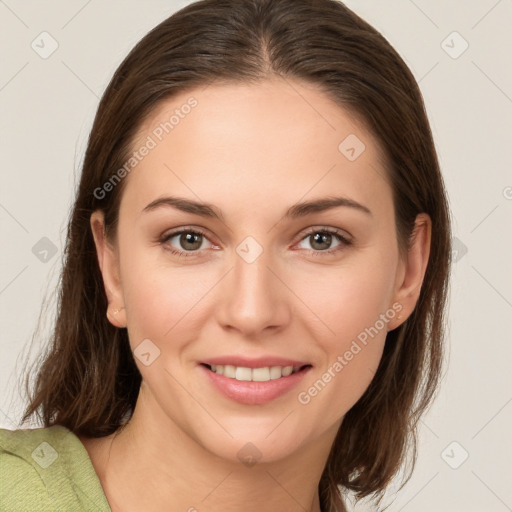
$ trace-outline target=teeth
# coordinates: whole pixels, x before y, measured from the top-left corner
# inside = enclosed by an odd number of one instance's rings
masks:
[[[261,368],[257,368],[251,370],[253,371],[251,372],[253,381],[264,382],[270,380],[270,371],[269,367],[265,367]]]
[[[275,366],[270,368],[270,379],[277,379],[281,377],[282,375],[282,371],[281,367],[277,366]]]
[[[234,366],[230,365],[224,365],[223,371],[223,375],[226,377],[231,378],[235,378],[236,373],[236,369]],[[222,367],[222,365],[217,365],[216,368]],[[217,369],[216,372],[217,374]]]
[[[235,379],[241,381],[251,381],[252,379],[252,373],[251,369],[243,367],[236,367],[235,374]]]
[[[287,366],[282,369],[282,376],[289,376],[293,371],[293,367],[291,366]]]
[[[211,371],[229,378],[235,379],[241,381],[245,381],[264,382],[277,379],[282,377],[286,377],[298,371],[300,367],[286,366],[284,367],[278,366],[257,368],[237,367],[230,365],[211,365]]]

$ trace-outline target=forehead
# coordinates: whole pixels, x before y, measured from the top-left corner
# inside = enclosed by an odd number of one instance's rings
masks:
[[[141,125],[132,149],[136,151],[144,145],[152,146],[129,174],[122,203],[139,212],[155,198],[167,194],[180,195],[226,206],[253,208],[287,207],[303,198],[336,193],[346,195],[363,204],[377,200],[385,207],[391,196],[378,145],[365,127],[355,116],[332,101],[314,85],[289,80],[273,79],[257,84],[214,84],[189,90],[166,100],[153,110]]]

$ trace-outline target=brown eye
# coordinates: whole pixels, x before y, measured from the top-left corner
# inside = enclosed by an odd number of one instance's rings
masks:
[[[177,253],[197,252],[201,249],[207,248],[209,240],[202,233],[191,230],[182,230],[182,231],[171,233],[165,237],[161,242],[168,245],[171,250]]]
[[[186,250],[190,250],[192,251],[200,249],[203,240],[203,236],[201,234],[192,232],[186,232],[188,233],[183,233],[179,236],[179,240],[180,248]]]
[[[352,240],[346,237],[342,231],[332,228],[311,228],[299,242],[298,247],[302,249],[306,249],[311,255],[330,255],[344,249],[352,244]]]
[[[310,243],[312,248],[316,250],[323,250],[330,249],[333,236],[329,233],[323,233],[319,232],[311,235],[309,235]]]

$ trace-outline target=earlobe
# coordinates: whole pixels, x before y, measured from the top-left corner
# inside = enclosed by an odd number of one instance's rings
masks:
[[[126,318],[119,269],[119,262],[116,249],[109,242],[106,236],[103,211],[97,210],[91,214],[90,223],[95,244],[99,267],[101,272],[105,291],[109,305],[106,314],[111,324],[120,328],[126,327]]]
[[[421,213],[416,217],[415,224],[412,235],[411,245],[407,255],[405,261],[401,262],[402,268],[397,281],[394,297],[394,302],[401,304],[402,308],[399,315],[395,319],[395,325],[390,325],[389,330],[393,330],[401,324],[406,321],[413,311],[419,298],[421,289],[424,279],[430,253],[431,235],[432,223],[429,215],[425,213]]]

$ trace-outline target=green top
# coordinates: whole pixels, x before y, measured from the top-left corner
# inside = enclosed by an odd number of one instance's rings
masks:
[[[9,430],[0,428],[0,511],[5,512],[20,512],[35,511],[39,512],[78,511],[112,512],[87,451],[77,436],[64,426],[56,425],[48,428]]]

